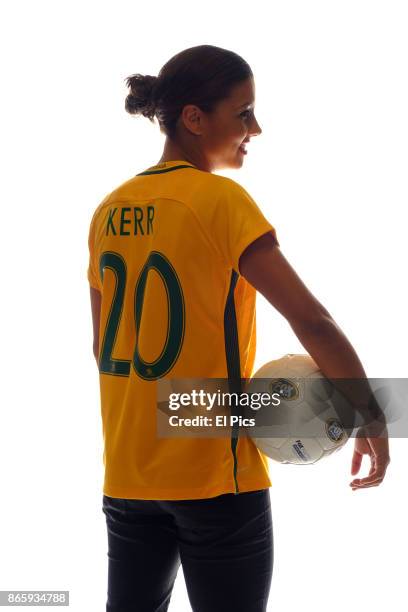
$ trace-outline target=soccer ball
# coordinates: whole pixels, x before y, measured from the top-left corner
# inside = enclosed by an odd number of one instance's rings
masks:
[[[349,435],[339,415],[345,414],[344,409],[350,413],[350,407],[344,397],[322,373],[309,354],[287,354],[281,358],[264,364],[250,379],[246,389],[248,395],[266,393],[275,398],[275,404],[263,405],[255,416],[255,426],[247,428],[249,435],[259,450],[267,456],[278,462],[301,465],[312,464],[344,447],[348,439]]]

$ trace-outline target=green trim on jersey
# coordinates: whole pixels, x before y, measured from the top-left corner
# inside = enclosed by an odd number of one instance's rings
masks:
[[[225,346],[228,376],[228,384],[230,393],[235,392],[239,394],[241,391],[241,381],[240,360],[237,323],[234,298],[234,292],[238,277],[238,273],[232,269],[230,286],[224,312],[224,330]],[[234,478],[236,490],[234,494],[239,494],[239,489],[237,479],[237,463],[236,448],[238,443],[239,429],[239,424],[234,424],[231,433],[231,448],[234,458]],[[235,411],[233,409],[230,414],[235,415]]]
[[[147,170],[143,172],[137,174],[136,176],[140,176],[154,174],[158,174],[168,172],[182,168],[191,168],[196,169],[195,166],[184,164],[183,165],[179,165],[163,169],[157,170]]]

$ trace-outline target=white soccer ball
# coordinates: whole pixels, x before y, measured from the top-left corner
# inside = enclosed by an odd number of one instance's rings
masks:
[[[281,402],[276,405],[263,405],[255,415],[256,423],[255,427],[247,427],[248,433],[259,450],[272,459],[281,463],[300,464],[312,464],[344,447],[348,439],[348,434],[339,417],[339,407],[344,407],[344,398],[329,380],[324,376],[315,362],[308,354],[287,354],[281,358],[264,364],[251,378],[246,388],[248,395],[256,393],[258,398],[260,393],[278,394]]]

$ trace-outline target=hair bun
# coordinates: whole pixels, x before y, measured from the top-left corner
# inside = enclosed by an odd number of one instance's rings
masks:
[[[125,103],[125,110],[131,114],[141,114],[146,117],[153,118],[155,111],[155,87],[159,78],[157,76],[136,74],[126,78],[126,85],[130,88],[130,92],[126,98]]]

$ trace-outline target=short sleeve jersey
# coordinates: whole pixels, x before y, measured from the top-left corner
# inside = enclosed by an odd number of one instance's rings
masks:
[[[104,198],[93,214],[89,230],[89,265],[87,274],[90,285],[102,294],[98,361],[104,449],[104,494],[112,497],[166,500],[209,498],[226,493],[239,493],[271,486],[268,460],[247,435],[234,440],[225,437],[158,437],[157,432],[157,384],[160,378],[208,378],[251,377],[254,362],[256,342],[256,290],[239,274],[239,258],[246,247],[261,235],[271,232],[278,243],[275,229],[246,190],[232,179],[200,170],[190,163],[180,159],[150,167],[121,185]]]

